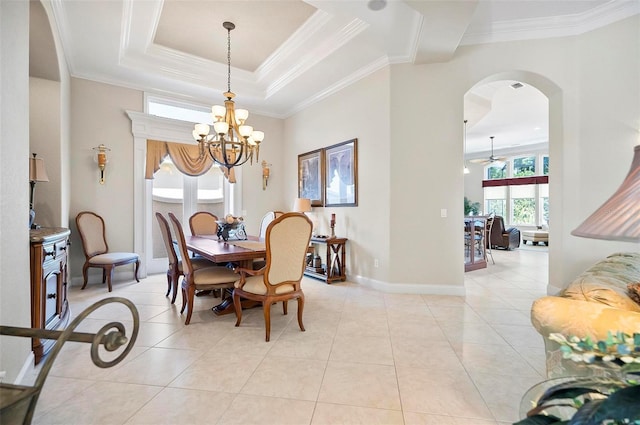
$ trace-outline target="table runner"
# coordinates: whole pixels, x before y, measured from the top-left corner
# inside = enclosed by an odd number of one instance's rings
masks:
[[[229,241],[226,243],[236,246],[254,251],[262,251],[266,250],[266,247],[265,242],[259,241]]]

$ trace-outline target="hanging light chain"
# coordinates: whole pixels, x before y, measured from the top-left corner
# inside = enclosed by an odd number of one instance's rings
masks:
[[[230,53],[231,46],[230,45],[231,41],[230,34],[232,28],[230,27],[226,27],[228,32],[227,44],[228,44],[227,56],[228,66],[228,92],[231,92],[230,84],[231,68],[230,62],[231,58]]]

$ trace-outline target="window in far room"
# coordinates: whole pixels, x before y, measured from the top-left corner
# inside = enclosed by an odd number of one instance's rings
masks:
[[[513,160],[513,168],[512,172],[513,177],[520,177],[531,176],[536,174],[536,156],[527,156],[525,157],[515,157]]]

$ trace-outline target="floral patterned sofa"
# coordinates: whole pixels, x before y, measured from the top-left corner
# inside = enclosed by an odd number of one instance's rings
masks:
[[[616,332],[620,331],[630,334],[640,332],[640,306],[627,295],[627,284],[640,282],[640,252],[633,253],[615,253],[600,261],[585,271],[557,296],[545,296],[535,301],[532,306],[531,319],[534,326],[544,339],[547,358],[547,377],[593,374],[594,370],[585,370],[584,366],[562,358],[558,344],[546,337],[552,333],[559,333],[567,336],[574,335],[582,338],[589,336],[598,340],[606,339],[608,331]]]

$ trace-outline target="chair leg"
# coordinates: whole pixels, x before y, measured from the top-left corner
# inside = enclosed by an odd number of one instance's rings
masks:
[[[187,292],[185,288],[183,287],[181,288],[182,296],[182,307],[180,311],[180,312],[182,315],[186,307],[187,301]]]
[[[136,262],[135,271],[134,275],[136,282],[140,282],[138,275],[138,273],[140,265],[140,261],[138,259]]]
[[[186,288],[187,294],[187,300],[188,304],[187,309],[188,307],[187,316],[185,321],[185,325],[189,325],[190,321],[192,315],[194,302],[195,288],[193,285],[189,285],[187,289]]]
[[[298,299],[298,310],[297,315],[299,327],[300,327],[301,331],[305,331],[305,330],[302,319],[304,306],[304,295],[301,295]]]
[[[175,303],[177,297],[178,285],[180,275],[175,273],[172,277],[172,284],[171,282],[173,294],[172,297],[171,304]],[[183,299],[184,301],[184,297],[183,295]]]
[[[285,300],[283,302],[283,314],[286,315],[288,314],[288,302],[289,301]]]
[[[238,295],[234,289],[233,294],[233,300],[236,317],[237,318],[235,326],[239,327],[242,317],[242,310],[240,298],[239,293]]]
[[[108,292],[112,292],[112,280],[115,267],[110,267],[108,272],[108,274],[106,269],[104,269],[104,272],[107,276],[107,278]]]
[[[167,272],[167,285],[168,287],[165,297],[168,297],[171,292],[172,288],[172,282],[173,278],[172,274],[168,271]]]
[[[102,283],[104,284],[106,281],[107,276],[107,272],[106,268],[103,268],[102,271]]]
[[[266,336],[265,341],[268,342],[270,341],[270,319],[271,303],[266,301],[262,301],[263,307],[263,311],[264,315],[265,325]]]
[[[87,287],[88,279],[88,268],[89,268],[88,264],[85,263],[83,267],[83,276],[84,282],[82,287],[81,288],[81,289],[85,289],[86,285]]]

